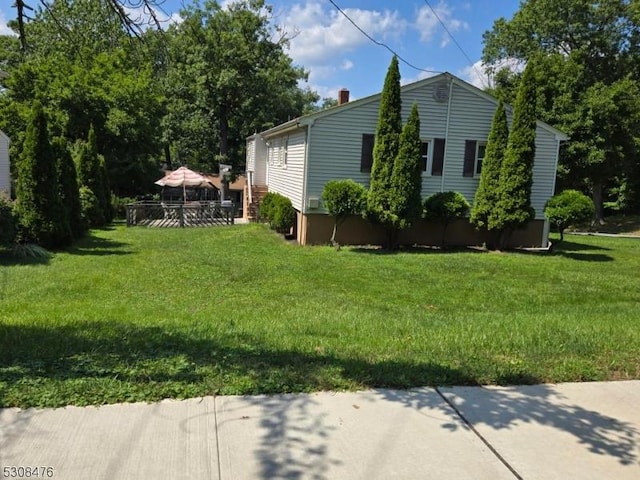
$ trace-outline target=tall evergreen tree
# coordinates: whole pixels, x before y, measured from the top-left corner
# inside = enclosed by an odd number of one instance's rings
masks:
[[[410,227],[416,219],[420,218],[422,213],[422,199],[421,195],[422,181],[420,120],[417,106],[414,102],[408,120],[403,128],[399,144],[399,151],[394,163],[391,180],[390,213],[394,218],[396,227],[401,230]]]
[[[88,140],[80,145],[78,155],[76,160],[77,166],[79,187],[85,187],[89,189],[96,198],[98,209],[97,214],[93,216],[91,227],[95,227],[102,226],[109,221],[109,217],[108,213],[110,202],[110,195],[105,190],[106,181],[104,177],[106,173],[104,165],[104,161],[99,154],[97,148],[95,131],[92,125],[89,131]]]
[[[519,87],[514,110],[513,122],[503,162],[501,166],[497,201],[495,209],[489,215],[489,229],[499,231],[498,247],[503,248],[511,233],[515,230],[524,226],[534,218],[535,213],[532,207],[530,198],[533,181],[533,168],[535,153],[536,121],[536,86],[533,75],[535,66],[533,59],[526,67]]]
[[[373,159],[367,203],[367,208],[369,216],[373,221],[384,226],[387,231],[389,247],[392,247],[394,233],[396,228],[390,200],[391,192],[391,179],[393,171],[393,166],[399,150],[400,137],[402,130],[401,107],[400,75],[397,57],[394,55],[386,75],[383,90],[381,96],[373,155]]]
[[[78,181],[77,180],[77,172],[70,152],[65,139],[60,136],[52,140],[52,146],[56,160],[56,167],[57,171],[59,192],[58,194],[64,209],[65,223],[68,224],[73,239],[80,239],[85,232],[86,228],[82,220]]]
[[[64,246],[70,239],[70,231],[64,221],[64,210],[58,195],[58,180],[54,155],[49,138],[47,120],[42,105],[38,100],[33,104],[31,117],[26,129],[24,145],[18,161],[16,185],[16,206],[20,222],[20,240],[24,242],[35,243],[47,248]]]
[[[501,99],[494,115],[483,161],[479,184],[471,212],[470,223],[480,230],[489,230],[489,218],[498,201],[500,180],[500,172],[508,142],[509,132],[506,113]]]

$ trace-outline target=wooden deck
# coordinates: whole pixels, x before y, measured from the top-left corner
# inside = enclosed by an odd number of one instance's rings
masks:
[[[205,227],[227,225],[234,225],[235,209],[235,204],[222,205],[218,202],[165,203],[161,202],[137,202],[127,205],[127,226],[144,226],[166,228]]]

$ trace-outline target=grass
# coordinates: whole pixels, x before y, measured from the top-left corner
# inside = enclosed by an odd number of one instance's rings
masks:
[[[46,259],[0,260],[0,406],[31,407],[97,404],[219,394],[246,394],[382,387],[404,388],[423,385],[530,383],[640,378],[640,254],[640,240],[566,235],[566,241],[552,254],[414,250],[389,254],[370,249],[293,246],[258,224],[206,229],[154,229],[117,227],[93,232],[75,248]]]

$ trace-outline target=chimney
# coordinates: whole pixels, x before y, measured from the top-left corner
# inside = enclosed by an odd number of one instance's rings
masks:
[[[349,102],[349,97],[350,93],[348,89],[344,88],[343,88],[339,90],[338,95],[338,105],[341,105]]]

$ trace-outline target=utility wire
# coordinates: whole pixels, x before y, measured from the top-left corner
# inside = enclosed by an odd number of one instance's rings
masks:
[[[333,0],[328,0],[350,23],[366,37],[375,44],[383,47],[393,54],[402,62],[411,68],[420,71],[428,73],[444,73],[440,71],[424,69],[416,66],[406,60],[385,43],[379,41],[375,39],[371,36],[364,30],[353,20],[349,17],[345,11],[336,4]]]
[[[432,6],[428,0],[424,0],[425,3],[431,11],[442,27],[472,67],[478,75],[483,85],[486,86],[483,73],[478,70],[475,64],[470,58],[462,47],[450,31]]]

